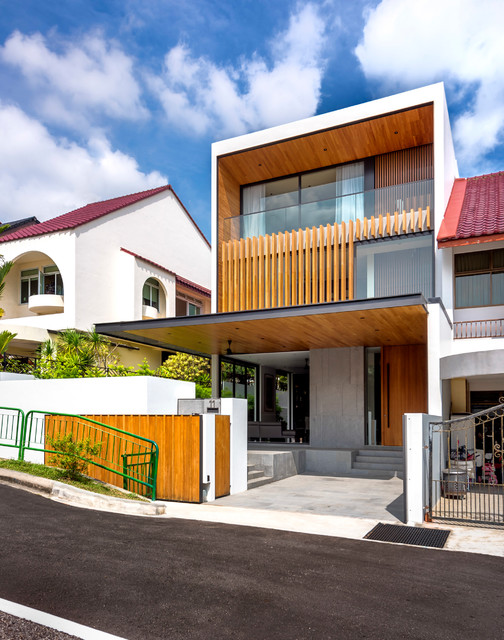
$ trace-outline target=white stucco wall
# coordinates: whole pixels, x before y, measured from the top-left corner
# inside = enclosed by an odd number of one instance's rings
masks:
[[[176,414],[178,398],[195,398],[195,383],[175,380],[140,376],[119,378],[91,378],[44,380],[25,380],[19,381],[1,380],[0,385],[0,406],[18,407],[24,411],[35,410],[76,414]]]
[[[120,251],[121,247],[158,264],[204,287],[210,287],[210,249],[171,191],[166,191],[110,214],[76,229],[76,278],[79,285],[79,294],[76,307],[76,320],[79,327],[93,323],[137,319],[141,318],[141,296],[143,284],[148,277],[154,277],[162,283],[168,298],[168,303],[174,310],[173,289],[173,277],[164,270]],[[124,292],[126,278],[121,274],[124,267],[129,278],[134,275],[134,292]],[[91,310],[89,300],[94,300]]]

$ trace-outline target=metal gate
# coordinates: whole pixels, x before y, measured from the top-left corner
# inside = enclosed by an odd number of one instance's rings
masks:
[[[504,494],[503,471],[504,429],[504,404],[464,417],[430,424],[429,461],[430,482],[429,509],[431,518],[458,521],[465,521],[482,524],[504,525]]]

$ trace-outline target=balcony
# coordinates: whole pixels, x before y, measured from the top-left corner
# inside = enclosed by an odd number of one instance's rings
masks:
[[[424,210],[433,211],[434,189],[433,180],[423,180],[339,196],[323,200],[306,201],[287,207],[262,211],[226,218],[223,222],[222,237],[226,240],[257,237],[301,229],[352,222],[356,223],[360,220],[372,220],[388,214],[395,219],[403,215],[408,216],[411,211]]]
[[[401,278],[397,278],[397,266],[386,272],[367,268],[364,262],[360,261],[368,274],[355,269],[355,244],[367,240],[396,239],[400,242],[390,243],[389,256],[403,242],[419,233],[431,230],[430,206],[425,209],[389,213],[375,217],[353,220],[295,231],[275,233],[232,240],[221,244],[219,269],[220,281],[219,311],[226,312],[341,301],[354,299],[356,287],[354,281],[355,273],[359,282],[357,289],[365,289],[364,298],[424,292],[429,296],[429,287],[422,286],[406,273],[406,269],[427,274],[423,282],[431,278],[432,246],[426,247],[427,257],[421,257],[422,265],[409,260],[401,269]],[[397,290],[402,281],[407,282],[403,290]]]
[[[147,305],[143,304],[142,307],[142,319],[155,319],[159,317],[159,311],[154,307],[150,305]]]
[[[504,319],[493,319],[489,320],[465,321],[453,322],[453,335],[454,339],[494,338],[499,338],[504,337]]]
[[[28,300],[28,310],[41,316],[42,315],[62,313],[64,310],[64,300],[62,295],[54,294],[38,294],[36,295],[31,295]]]

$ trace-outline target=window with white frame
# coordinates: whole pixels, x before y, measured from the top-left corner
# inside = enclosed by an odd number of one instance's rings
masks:
[[[40,276],[40,293],[45,294],[51,294],[62,295],[64,294],[62,277],[57,266],[45,266]]]
[[[21,270],[20,291],[20,300],[21,304],[29,303],[28,302],[30,296],[38,294],[39,290],[39,271],[36,267],[34,269]]]
[[[461,308],[498,305],[504,304],[504,249],[486,251],[470,252],[455,255],[455,293],[456,307]]]
[[[160,309],[160,290],[159,283],[153,278],[148,278],[144,284],[143,289],[143,305],[149,306],[155,308],[158,312]]]
[[[176,316],[191,316],[200,315],[201,313],[202,304],[201,301],[192,298],[186,297],[182,298],[182,297],[177,296],[176,301]]]

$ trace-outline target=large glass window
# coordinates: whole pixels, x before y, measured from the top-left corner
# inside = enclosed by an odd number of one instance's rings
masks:
[[[460,308],[467,307],[487,306],[504,304],[504,249],[467,253],[455,255],[455,293],[456,307]]]
[[[292,177],[275,180],[255,185],[244,187],[242,191],[242,237],[251,237],[301,228],[344,222],[364,217],[364,161],[311,172]]]
[[[33,295],[37,295],[39,291],[39,270],[35,268],[21,271],[20,292],[20,302],[23,304],[28,303],[29,297]]]
[[[40,293],[45,294],[52,294],[63,295],[63,282],[58,267],[54,266],[47,266],[43,268],[43,273],[41,274],[40,287]]]
[[[195,300],[191,302],[183,298],[177,297],[176,300],[176,316],[193,316],[201,314],[202,303]]]
[[[159,302],[160,296],[160,292],[159,283],[153,278],[148,278],[145,283],[143,287],[143,305],[150,306],[154,308],[159,311],[160,309]]]
[[[421,293],[427,298],[433,296],[432,255],[432,235],[428,234],[423,236],[386,240],[382,242],[359,244],[356,249],[356,298],[362,299]]]
[[[229,360],[221,359],[221,397],[230,397],[247,399],[248,407],[248,421],[256,421],[256,385],[257,371],[255,366]]]

